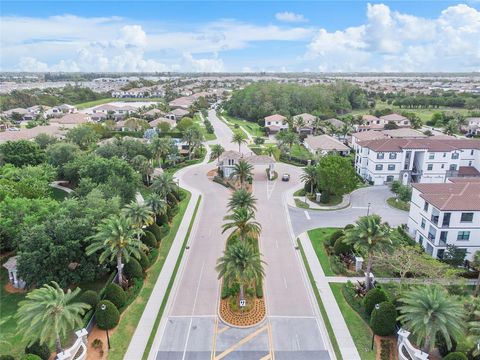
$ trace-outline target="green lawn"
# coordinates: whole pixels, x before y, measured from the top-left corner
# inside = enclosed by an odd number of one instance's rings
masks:
[[[334,283],[330,283],[330,286],[339,307],[355,344],[362,360],[376,360],[376,349],[371,350],[372,337],[372,333],[370,328],[366,322],[361,317],[349,304],[346,300],[343,294],[342,289],[346,284]]]
[[[319,260],[323,270],[326,276],[335,276],[336,274],[332,271],[330,263],[330,258],[328,255],[324,246],[324,242],[337,230],[340,229],[331,227],[329,228],[318,228],[307,232],[311,241],[313,247]]]
[[[144,281],[144,285],[136,299],[133,302],[124,312],[119,325],[111,337],[111,344],[112,348],[109,352],[108,357],[110,360],[123,359],[129,344],[129,340],[131,339],[136,328],[157,280],[169,251],[184,215],[188,204],[190,200],[191,195],[188,191],[187,197],[179,204],[179,212],[174,218],[171,225],[171,229],[169,233],[161,242],[159,248],[159,255],[156,262],[149,269],[147,278]]]
[[[391,197],[387,199],[387,204],[393,207],[403,211],[409,211],[410,207],[410,203],[409,202],[405,202],[394,197]]]
[[[82,103],[74,105],[79,109],[79,110],[100,105],[111,102],[161,102],[165,100],[162,98],[104,98],[106,99],[101,99]]]
[[[232,124],[240,126],[244,128],[251,136],[256,137],[265,137],[265,134],[262,130],[259,124],[252,122],[233,117],[223,112],[221,115],[229,122]],[[232,129],[235,126],[231,126]]]
[[[292,157],[293,157],[305,160],[312,159],[313,159],[313,155],[302,145],[300,145],[296,144],[292,146],[291,153]]]
[[[305,209],[309,209],[310,208],[309,204],[304,202],[303,200],[296,198],[293,200],[295,201],[295,205],[299,208]]]
[[[58,201],[63,201],[68,195],[68,193],[67,192],[57,188],[52,188],[51,195],[52,198]]]
[[[207,132],[203,121],[199,114],[195,114],[193,118],[193,121],[198,124],[204,137],[206,141],[210,141],[218,139],[217,138],[214,132],[213,134]]]

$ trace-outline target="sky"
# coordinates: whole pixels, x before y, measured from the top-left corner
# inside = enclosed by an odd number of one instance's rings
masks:
[[[462,2],[442,1],[289,1],[108,1],[75,0],[65,1],[2,1],[0,3],[0,71],[25,71],[152,72],[156,71],[191,72],[461,72],[480,71],[480,0],[470,0]]]

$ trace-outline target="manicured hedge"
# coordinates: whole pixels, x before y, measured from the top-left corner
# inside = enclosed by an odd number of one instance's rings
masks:
[[[118,285],[114,283],[111,283],[106,286],[105,293],[105,300],[109,300],[110,301],[119,309],[123,307],[125,305],[126,301],[126,295],[123,289]]]
[[[47,344],[40,344],[38,340],[31,345],[26,347],[25,350],[25,354],[33,354],[38,356],[43,360],[48,360],[50,357],[51,352]]]
[[[161,214],[157,216],[157,225],[161,226],[162,225],[168,223],[168,216],[165,214]]]
[[[39,356],[34,354],[24,354],[26,355],[22,356],[21,360],[41,360],[43,359]]]
[[[158,243],[162,238],[162,235],[160,226],[156,225],[158,224],[153,223],[153,224],[148,227],[147,226],[147,231],[151,232],[155,237]]]
[[[150,261],[145,253],[146,252],[140,251],[140,257],[139,262],[141,266],[144,271],[148,269],[150,265]]]
[[[373,288],[368,291],[364,298],[364,302],[365,310],[366,314],[369,315],[371,314],[376,304],[379,304],[388,300],[386,295],[384,291],[378,288]]]
[[[147,230],[141,239],[144,244],[150,248],[156,248],[158,245],[158,243],[154,234],[151,232]]]
[[[336,230],[330,237],[328,240],[328,245],[330,246],[334,246],[337,240],[343,236],[344,236],[344,231],[342,230]]]
[[[468,360],[467,356],[465,354],[458,352],[452,352],[444,357],[443,360]]]
[[[88,291],[84,291],[80,296],[80,297],[79,301],[87,304],[91,306],[91,308],[95,308],[100,299],[99,295],[93,290],[86,290]]]
[[[143,279],[143,270],[140,264],[136,259],[132,258],[130,258],[130,260],[125,264],[124,269],[126,275],[130,280],[139,279]]]
[[[96,318],[97,325],[100,329],[104,330],[108,330],[114,328],[118,324],[120,317],[119,311],[111,301],[105,300],[101,300],[97,305],[95,316]],[[106,306],[105,310],[102,310],[102,305]]]
[[[372,311],[370,323],[372,329],[375,334],[381,336],[388,336],[393,334],[395,329],[396,322],[397,316],[397,312],[394,305],[391,302],[385,301],[380,303],[378,309],[376,308]]]
[[[148,255],[148,258],[150,265],[154,264],[158,257],[159,252],[158,249],[152,249]]]

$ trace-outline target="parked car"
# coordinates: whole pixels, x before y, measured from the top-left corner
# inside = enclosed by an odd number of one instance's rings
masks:
[[[282,175],[282,181],[287,182],[290,180],[290,175],[286,173]]]

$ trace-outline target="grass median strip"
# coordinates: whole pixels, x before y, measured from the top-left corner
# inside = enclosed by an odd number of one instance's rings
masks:
[[[297,243],[300,250],[301,254],[307,273],[309,279],[315,295],[323,320],[335,353],[337,360],[343,359],[341,354],[340,349],[328,316],[317,287],[312,273],[302,247],[301,243],[297,238]]]
[[[158,314],[157,315],[156,319],[145,350],[142,357],[143,360],[147,359],[149,354],[161,320],[167,302],[172,288],[184,253],[186,245],[190,236],[191,231],[195,220],[202,197],[203,196],[199,196],[190,223],[185,237],[182,246],[180,253],[178,258],[171,278],[169,283],[163,300]]]

